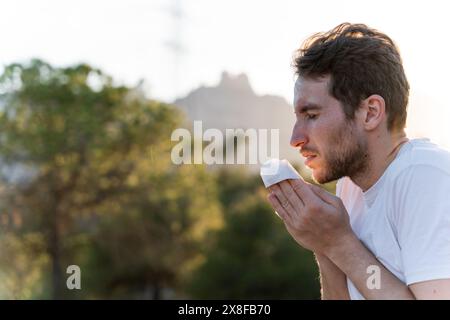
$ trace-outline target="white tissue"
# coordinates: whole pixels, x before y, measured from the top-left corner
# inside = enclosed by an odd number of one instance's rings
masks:
[[[299,179],[302,177],[298,173],[286,159],[281,160],[277,159],[270,159],[261,166],[260,173],[261,177],[266,188],[270,187],[270,186],[280,182],[284,180],[291,179]]]

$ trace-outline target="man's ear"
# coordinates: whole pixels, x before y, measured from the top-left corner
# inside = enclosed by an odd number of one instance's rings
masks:
[[[380,126],[386,117],[385,108],[385,101],[383,97],[379,95],[374,94],[363,100],[358,110],[360,114],[360,118],[362,122],[363,128],[369,131],[373,130]]]

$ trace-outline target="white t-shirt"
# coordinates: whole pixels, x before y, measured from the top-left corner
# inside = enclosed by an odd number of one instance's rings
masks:
[[[395,158],[375,184],[364,192],[347,177],[338,180],[336,193],[342,200],[349,214],[353,231],[364,244],[388,270],[407,285],[423,281],[450,278],[450,152],[437,146],[426,139],[413,139],[403,145]],[[347,278],[348,289],[351,299],[364,299],[351,281]]]

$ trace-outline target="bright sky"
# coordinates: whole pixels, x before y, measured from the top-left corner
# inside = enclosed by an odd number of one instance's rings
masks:
[[[317,1],[279,0],[78,0],[15,0],[1,2],[0,32],[3,45],[0,51],[0,65],[26,60],[32,57],[39,57],[53,64],[65,65],[83,61],[100,68],[126,84],[132,85],[145,78],[150,96],[167,101],[183,95],[200,85],[216,85],[223,69],[234,73],[246,72],[256,92],[260,94],[278,94],[292,102],[294,77],[290,65],[293,52],[307,36],[319,31],[326,31],[344,21],[365,23],[386,33],[397,42],[403,57],[405,69],[411,85],[411,94],[407,132],[412,136],[426,136],[450,149],[450,96],[448,92],[450,68],[448,35],[450,26],[445,0],[409,1],[378,0],[365,2],[360,0],[345,1],[321,0]],[[177,57],[169,46],[175,40],[183,46]],[[177,3],[182,12],[181,19],[173,19]]]

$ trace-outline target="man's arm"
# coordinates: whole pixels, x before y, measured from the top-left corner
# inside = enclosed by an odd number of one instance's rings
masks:
[[[335,246],[330,247],[326,254],[335,265],[346,274],[361,294],[367,299],[415,299],[415,297],[406,284],[401,281],[387,269],[375,257],[362,243],[356,236],[352,234],[347,237],[336,242]],[[379,276],[379,287],[372,287],[369,283],[372,276]],[[372,270],[376,270],[379,274],[372,273]]]
[[[413,295],[407,286],[386,269],[362,243],[351,230],[348,214],[341,200],[318,187],[306,183],[300,180],[289,180],[270,187],[271,193],[268,198],[275,209],[283,220],[288,231],[301,246],[317,253],[321,253],[332,261],[347,276],[366,299],[415,299]],[[380,271],[380,289],[368,287],[372,275],[368,272],[371,266]]]
[[[363,244],[355,236],[338,244],[327,253],[330,259],[322,255],[316,254],[316,258],[318,262],[321,271],[322,299],[345,299],[342,295],[342,286],[345,285],[345,293],[348,296],[344,271],[363,296],[367,299],[423,299],[428,300],[433,299],[440,300],[444,299],[446,300],[450,299],[450,279],[442,279],[419,282],[413,284],[408,287],[383,266]],[[372,274],[367,272],[369,266],[377,266],[380,271],[380,289],[370,288],[367,284],[367,280]]]
[[[399,280],[391,273],[363,246],[363,248],[355,250],[354,258],[341,254],[348,249],[340,249],[344,251],[336,251],[334,258],[337,263],[347,270],[349,277],[358,289],[362,295],[368,299],[414,299],[437,300],[446,300],[450,299],[450,279],[442,279],[426,281],[412,284],[408,287]],[[319,266],[321,279],[321,291],[323,300],[336,299],[350,299],[347,286],[345,274],[329,259],[325,256],[320,254],[315,254],[317,262]],[[367,283],[368,276],[366,267],[366,274],[357,271],[370,264],[371,259],[380,269],[380,289],[370,289]],[[367,250],[369,253],[367,263],[357,255],[359,250],[365,255],[362,251]],[[357,268],[355,267],[359,260],[361,265]],[[358,243],[354,244],[359,247]]]
[[[450,279],[440,279],[438,280],[434,280],[426,281],[415,283],[410,285],[411,290],[417,299],[434,300],[446,300],[450,299]]]
[[[317,263],[319,267],[320,275],[321,292],[321,296],[322,300],[349,300],[350,298],[347,286],[346,277],[344,273],[330,260],[325,256],[321,254],[316,253],[315,255]]]

